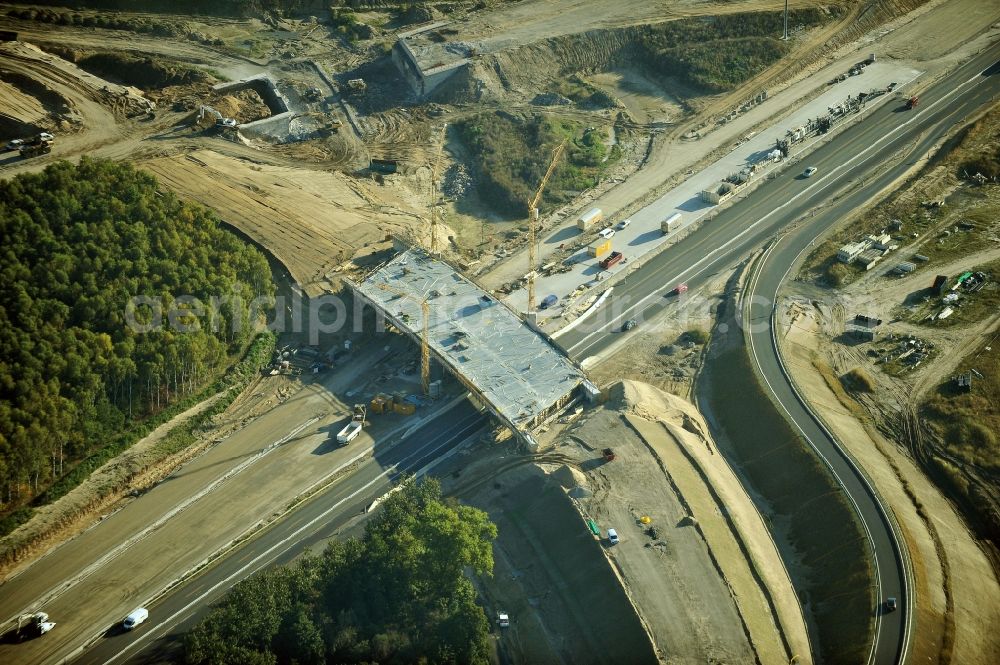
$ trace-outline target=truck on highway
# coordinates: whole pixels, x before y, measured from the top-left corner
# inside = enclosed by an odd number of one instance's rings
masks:
[[[350,422],[338,432],[337,437],[338,443],[347,444],[359,435],[366,421],[366,405],[357,403],[354,407],[354,413]]]
[[[594,208],[579,217],[577,221],[577,228],[581,230],[586,230],[591,226],[599,222],[603,219],[603,214],[602,210],[598,208]]]
[[[907,100],[905,108],[909,110],[914,108],[918,105],[919,101],[918,97],[914,95]]]
[[[49,621],[49,617],[47,613],[43,612],[38,612],[31,615],[19,617],[16,633],[17,640],[25,640],[41,636],[50,631],[56,624]]]
[[[623,260],[623,253],[616,251],[614,251],[606,258],[599,263],[600,267],[605,270],[609,269]]]
[[[682,217],[681,213],[674,213],[661,222],[661,232],[665,234],[671,232],[677,228],[681,221]]]
[[[50,153],[54,142],[54,138],[51,134],[43,133],[34,137],[29,141],[24,142],[20,147],[20,156],[23,158],[28,158]]]

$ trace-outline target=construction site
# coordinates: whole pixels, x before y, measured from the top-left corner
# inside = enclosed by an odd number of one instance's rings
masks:
[[[347,302],[341,329],[281,331],[274,357],[246,391],[199,430],[190,449],[162,454],[157,442],[211,404],[197,404],[150,433],[76,489],[0,539],[4,600],[0,619],[48,627],[37,639],[0,644],[3,662],[61,662],[107,640],[108,619],[168,593],[308,503],[354,478],[343,523],[308,538],[308,551],[359,532],[380,501],[361,492],[380,477],[397,482],[410,455],[457,502],[483,509],[498,526],[492,576],[473,576],[478,603],[490,617],[494,663],[582,662],[718,663],[847,662],[880,633],[886,599],[870,578],[857,582],[869,603],[840,645],[819,625],[853,602],[818,584],[821,549],[836,572],[849,551],[822,542],[810,553],[780,499],[764,495],[747,466],[765,460],[785,476],[780,447],[738,451],[721,405],[705,401],[720,385],[737,326],[730,320],[772,235],[738,252],[752,224],[708,242],[718,220],[778,181],[793,181],[773,212],[822,190],[823,177],[845,178],[787,226],[789,233],[873,175],[850,179],[851,161],[825,170],[811,156],[879,113],[892,113],[902,131],[920,113],[945,106],[924,92],[997,41],[1000,8],[977,0],[803,0],[788,4],[773,0],[606,3],[599,0],[489,0],[479,3],[273,3],[280,8],[217,16],[164,11],[158,2],[134,11],[19,5],[0,10],[0,174],[4,180],[84,156],[131,162],[153,176],[162,190],[210,209],[223,225],[267,254],[282,302]],[[1000,261],[996,173],[986,172],[1000,139],[1000,116],[993,105],[956,128],[877,199],[817,237],[777,293],[775,340],[791,381],[880,491],[901,524],[914,572],[909,662],[990,664],[1000,658],[1000,641],[988,628],[1000,615],[998,444]],[[118,557],[137,571],[124,595],[114,571],[87,572]],[[467,428],[469,440],[437,457],[436,447]],[[47,560],[66,585],[49,584],[40,563]],[[77,610],[78,593],[107,605]],[[645,282],[650,291],[629,301],[625,291]]]

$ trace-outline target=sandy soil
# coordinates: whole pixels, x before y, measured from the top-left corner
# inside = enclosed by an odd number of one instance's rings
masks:
[[[200,202],[216,210],[219,217],[268,249],[284,264],[307,293],[314,294],[322,290],[327,275],[366,244],[383,240],[386,234],[416,228],[424,224],[422,218],[400,198],[388,198],[383,191],[373,192],[368,184],[341,174],[276,166],[225,156],[213,151],[200,150],[191,154],[155,159],[140,163],[177,194]]]
[[[85,72],[66,60],[43,52],[35,46],[21,42],[0,43],[0,70],[17,74],[41,82],[35,96],[62,99],[62,103],[46,110],[53,115],[45,128],[63,132],[73,129],[81,122],[84,130],[78,134],[61,134],[57,139],[52,156],[86,151],[127,137],[127,130],[119,123],[127,116],[143,112],[148,103],[131,89],[111,84]],[[24,115],[33,111],[22,95],[0,96],[0,111],[29,123],[35,122]],[[22,161],[13,153],[0,163],[0,173],[10,161]],[[30,161],[49,161],[45,156]]]
[[[630,381],[612,387],[610,402],[578,421],[544,436],[551,439],[536,456],[517,457],[498,451],[491,457],[476,458],[454,484],[456,495],[486,509],[501,527],[495,553],[498,568],[494,580],[480,582],[488,607],[512,611],[516,628],[500,636],[500,648],[515,662],[593,662],[593,652],[574,652],[575,644],[599,648],[583,635],[600,621],[616,630],[627,630],[629,608],[611,611],[616,604],[603,605],[597,617],[571,582],[583,566],[589,587],[617,574],[654,644],[661,663],[735,662],[788,662],[791,653],[811,662],[802,610],[766,527],[721,456],[715,455],[706,425],[692,405],[648,385]],[[571,500],[578,514],[559,518],[574,521],[573,535],[551,541],[528,527],[532,515],[561,515]],[[598,540],[586,530],[585,519],[595,520],[604,536],[607,528],[616,528],[622,542],[611,548],[602,540],[606,561],[584,561]],[[615,460],[607,464],[601,457],[602,441],[614,440]],[[543,538],[544,552],[524,540]],[[540,483],[538,469],[545,470],[548,479]]]

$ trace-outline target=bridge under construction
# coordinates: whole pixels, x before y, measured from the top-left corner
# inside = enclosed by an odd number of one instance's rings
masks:
[[[502,303],[456,271],[445,262],[435,259],[422,250],[412,248],[403,252],[373,272],[363,282],[351,284],[355,296],[382,312],[389,322],[419,343],[426,343],[429,353],[455,376],[505,424],[530,444],[534,443],[530,433],[549,416],[578,395],[588,399],[595,399],[599,391],[586,377],[582,370],[544,336],[530,327]]]

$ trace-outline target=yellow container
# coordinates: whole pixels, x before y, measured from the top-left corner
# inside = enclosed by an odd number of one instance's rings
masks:
[[[609,252],[611,248],[611,239],[601,239],[593,241],[588,247],[588,252],[591,257],[599,257]]]

